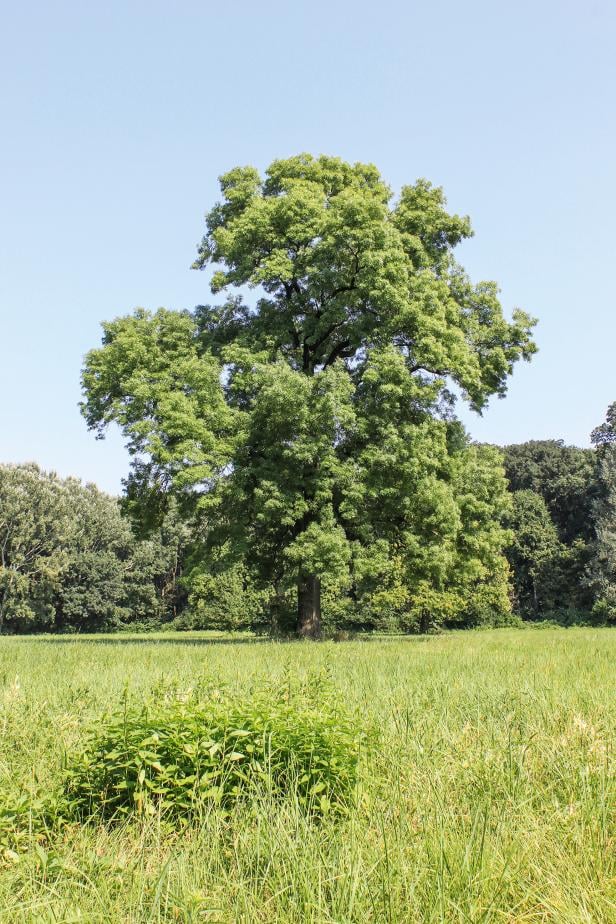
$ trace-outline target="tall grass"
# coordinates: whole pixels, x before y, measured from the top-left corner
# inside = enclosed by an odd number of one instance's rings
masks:
[[[455,633],[447,636],[318,644],[207,640],[196,636],[79,639],[0,639],[0,921],[14,922],[355,922],[554,922],[572,924],[616,921],[616,898],[614,734],[616,727],[616,633],[609,630],[553,629]],[[163,695],[170,687],[185,694],[213,678],[246,702],[253,690],[288,674],[306,676],[326,669],[349,709],[380,730],[377,745],[361,762],[359,796],[348,814],[314,821],[292,791],[281,801],[264,791],[228,810],[213,804],[192,824],[173,830],[158,816],[129,819],[113,826],[73,824],[43,832],[36,808],[59,786],[66,757],[80,748],[86,728],[125,695],[134,701]]]

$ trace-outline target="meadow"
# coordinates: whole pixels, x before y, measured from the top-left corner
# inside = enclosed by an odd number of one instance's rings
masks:
[[[275,642],[244,637],[211,638],[203,635],[8,637],[0,638],[0,922],[23,922],[338,922],[513,922],[616,922],[614,731],[616,727],[616,631],[548,628],[457,632],[430,637],[368,638],[337,643]],[[258,683],[324,670],[358,719],[374,730],[372,743],[360,760],[360,784],[353,807],[345,816],[309,817],[292,797],[278,802],[255,799],[224,812],[215,806],[195,822],[174,830],[155,816],[114,825],[72,824],[43,834],[33,824],[11,841],[7,806],[27,792],[36,800],[57,787],[66,757],[78,747],[85,730],[110,707],[167,689],[185,691],[214,680],[245,696]]]

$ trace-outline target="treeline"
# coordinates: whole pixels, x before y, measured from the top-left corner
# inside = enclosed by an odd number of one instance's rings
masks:
[[[506,552],[511,567],[513,591],[513,611],[524,619],[553,618],[565,623],[586,622],[616,622],[616,402],[609,407],[605,423],[594,430],[591,437],[594,449],[565,446],[562,441],[532,441],[503,449],[505,469],[512,498],[510,518],[511,540]]]
[[[567,446],[558,440],[534,441],[502,448],[503,473],[494,447],[465,447],[464,464],[452,453],[457,467],[452,493],[459,517],[464,517],[463,544],[428,545],[433,523],[425,522],[418,538],[445,579],[428,581],[418,564],[415,581],[396,569],[377,546],[359,562],[352,585],[341,592],[326,586],[323,596],[324,626],[331,630],[425,631],[442,626],[500,625],[509,621],[551,619],[567,624],[616,622],[616,408],[613,404],[603,425],[593,432],[593,450]],[[7,632],[82,632],[165,627],[212,629],[292,630],[294,600],[274,587],[259,586],[247,561],[229,561],[223,553],[209,551],[206,520],[194,513],[186,514],[172,497],[155,515],[141,508],[133,495],[120,501],[74,478],[62,479],[33,465],[0,465],[0,627]]]
[[[188,530],[171,509],[160,527],[146,539],[139,541],[116,499],[74,478],[62,479],[30,465],[0,465],[0,630],[16,632],[113,630],[128,625],[150,627],[175,618],[185,603],[181,580]]]

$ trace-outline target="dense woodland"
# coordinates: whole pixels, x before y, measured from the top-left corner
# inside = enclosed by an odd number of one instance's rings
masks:
[[[0,620],[4,632],[74,632],[176,628],[273,631],[286,629],[280,600],[255,585],[247,568],[212,566],[200,518],[184,519],[175,504],[165,513],[161,525],[144,536],[142,523],[130,516],[130,501],[114,498],[73,478],[63,480],[32,465],[0,465]],[[490,450],[490,458],[501,457],[507,490],[499,499],[502,586],[496,588],[497,605],[446,610],[451,593],[432,588],[435,606],[422,621],[413,606],[417,593],[426,594],[420,577],[416,586],[396,587],[398,597],[387,588],[356,584],[343,596],[325,595],[323,610],[325,630],[410,632],[445,627],[507,624],[522,620],[554,620],[563,624],[616,622],[616,403],[609,410],[606,423],[593,432],[593,450],[567,446],[556,440],[534,441]],[[288,599],[287,630],[292,624],[293,601]]]
[[[494,281],[472,282],[454,256],[456,245],[473,234],[468,217],[447,213],[444,192],[421,179],[394,196],[374,166],[305,154],[272,163],[262,177],[253,167],[235,168],[220,178],[221,200],[206,214],[206,230],[193,268],[208,271],[210,292],[224,299],[189,311],[137,311],[104,324],[102,345],[84,359],[82,412],[89,427],[101,437],[110,423],[120,426],[132,461],[121,502],[73,480],[64,481],[30,466],[0,469],[0,623],[6,631],[79,631],[169,624],[189,628],[249,629],[316,637],[324,630],[427,632],[442,626],[503,625],[517,618],[608,621],[616,618],[616,405],[593,434],[593,449],[570,448],[555,440],[503,448],[472,443],[455,413],[459,401],[480,412],[494,395],[503,397],[516,362],[533,358],[533,318],[518,309],[506,320]]]

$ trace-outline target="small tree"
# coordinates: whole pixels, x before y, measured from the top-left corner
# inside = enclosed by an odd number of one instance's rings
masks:
[[[451,414],[451,381],[475,410],[480,410],[492,394],[502,395],[516,360],[532,355],[531,318],[518,310],[510,323],[503,317],[495,282],[472,284],[452,255],[456,244],[471,235],[469,219],[447,213],[442,191],[423,180],[403,188],[396,202],[374,166],[304,155],[271,163],[263,179],[253,167],[236,168],[221,178],[221,200],[207,215],[207,227],[195,268],[215,267],[210,281],[213,294],[237,288],[258,293],[254,303],[229,295],[223,304],[199,307],[193,315],[162,310],[152,316],[143,311],[104,325],[103,347],[88,354],[83,375],[85,418],[99,433],[113,420],[121,425],[134,459],[133,478],[144,498],[167,491],[192,500],[207,521],[209,541],[244,559],[257,578],[283,593],[293,581],[297,596],[297,631],[307,637],[319,636],[321,585],[344,590],[358,561],[365,570],[367,545],[382,538],[385,556],[398,555],[410,585],[421,554],[414,526],[425,516],[434,549],[443,536],[452,549],[462,525],[451,491],[447,416]],[[403,529],[396,550],[382,513],[393,508]],[[455,560],[442,552],[432,578],[441,581]],[[409,447],[393,447],[399,424],[409,433]],[[404,469],[405,485],[395,482]]]

